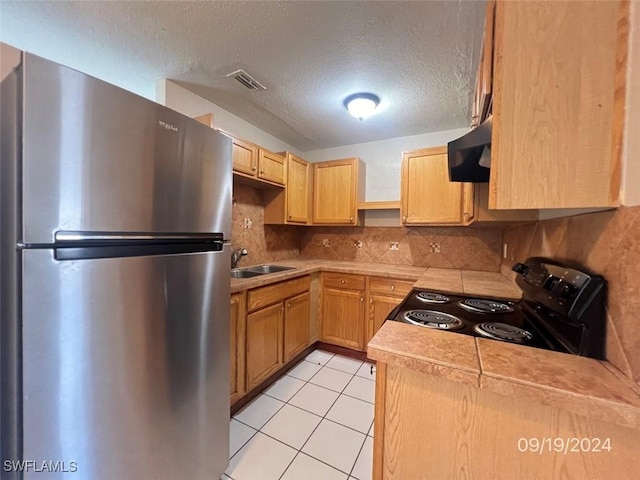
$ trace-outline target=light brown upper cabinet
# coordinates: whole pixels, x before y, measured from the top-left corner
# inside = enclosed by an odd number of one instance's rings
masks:
[[[629,21],[629,1],[584,2],[498,1],[495,9],[493,91],[493,123],[489,207],[500,209],[531,208],[584,208],[618,206],[620,202],[621,152],[624,121],[625,87]]]
[[[486,7],[485,21],[480,61],[478,67],[476,82],[476,93],[474,99],[472,122],[472,126],[476,126],[483,122],[488,116],[490,112],[492,94],[493,74],[493,49],[494,29],[495,7],[495,0],[488,0]]]
[[[309,223],[309,216],[311,169],[309,163],[302,159],[290,153],[287,153],[287,178],[286,201],[287,222],[304,224]]]
[[[345,224],[356,225],[359,221],[357,203],[364,200],[364,189],[365,165],[358,157],[317,163],[313,164],[314,175],[313,188],[313,224]]]
[[[403,157],[401,183],[401,222],[405,225],[423,225],[427,224],[444,225],[467,225],[473,220],[474,212],[474,206],[473,185],[467,183],[449,182],[447,151],[447,147],[432,147],[404,153]]]
[[[285,185],[286,170],[285,158],[281,155],[269,151],[252,143],[235,137],[223,131],[219,131],[232,139],[232,159],[233,171],[236,176],[244,179],[255,187],[270,188],[275,185],[280,187]]]
[[[282,191],[273,190],[263,192],[263,198],[265,203],[264,224],[310,224],[311,184],[311,165],[305,160],[289,152],[283,152],[286,164],[286,188]]]
[[[283,185],[285,184],[285,158],[282,156],[259,147],[258,164],[258,178],[275,183]]]
[[[251,176],[255,176],[257,171],[258,151],[258,147],[255,145],[236,138],[232,138],[232,158],[233,170]]]

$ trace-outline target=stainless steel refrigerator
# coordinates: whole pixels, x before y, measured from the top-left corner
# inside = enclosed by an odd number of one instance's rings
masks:
[[[2,140],[0,182],[1,271],[0,374],[2,478],[137,479],[218,479],[228,464],[229,420],[229,331],[231,196],[231,142],[227,137],[176,112],[114,86],[30,54],[23,54],[21,64],[2,82],[0,95]]]

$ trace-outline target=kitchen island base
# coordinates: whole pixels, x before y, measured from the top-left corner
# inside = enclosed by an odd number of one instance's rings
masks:
[[[437,479],[549,479],[554,478],[577,479],[625,479],[638,478],[637,452],[640,445],[640,431],[635,429],[574,414],[568,411],[522,398],[513,398],[467,383],[427,374],[404,366],[392,365],[378,361],[377,371],[374,450],[374,480]]]

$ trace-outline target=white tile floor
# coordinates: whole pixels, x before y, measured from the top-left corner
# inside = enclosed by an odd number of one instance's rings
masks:
[[[375,373],[371,374],[372,365],[317,349],[233,417],[230,426],[231,462],[223,479],[246,480],[371,480],[372,474],[373,422]]]

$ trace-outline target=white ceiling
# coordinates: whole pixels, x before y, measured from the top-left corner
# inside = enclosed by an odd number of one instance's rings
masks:
[[[155,81],[167,77],[297,148],[304,151],[467,126],[482,33],[484,1],[293,1],[283,2],[205,1],[45,2],[0,0],[0,40],[72,67],[151,98],[155,98]],[[361,122],[349,116],[341,103],[346,96],[359,91],[373,92],[382,98],[380,114]],[[265,92],[251,93],[224,75],[242,66],[268,88]]]

